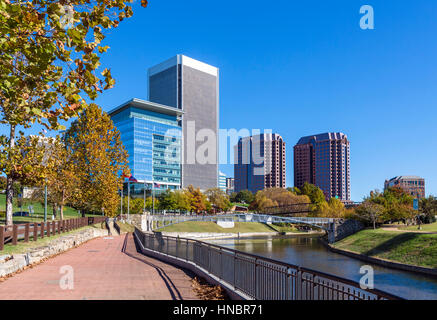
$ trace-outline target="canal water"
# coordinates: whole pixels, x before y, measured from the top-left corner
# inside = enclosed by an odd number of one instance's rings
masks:
[[[360,268],[364,265],[369,265],[373,267],[374,271],[374,280],[375,288],[388,292],[407,299],[432,299],[437,300],[437,277],[432,277],[383,267],[358,260],[339,254],[331,252],[323,245],[318,237],[305,236],[281,237],[274,237],[262,238],[226,239],[209,241],[215,244],[254,254],[263,256],[304,267],[349,279],[358,282],[363,275],[360,272]]]

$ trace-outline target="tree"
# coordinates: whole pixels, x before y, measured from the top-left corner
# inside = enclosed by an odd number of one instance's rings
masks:
[[[260,212],[265,212],[269,209],[266,208],[279,206],[294,205],[294,210],[303,210],[307,209],[307,205],[310,201],[307,195],[297,195],[294,193],[282,188],[266,188],[268,189],[261,190],[256,193],[255,198],[250,207],[250,209]],[[298,204],[302,204],[301,206]]]
[[[419,204],[419,209],[425,216],[425,221],[426,223],[430,223],[435,222],[435,217],[437,214],[437,198],[433,196],[429,196],[428,198],[424,198],[420,199]]]
[[[22,150],[17,144],[17,127],[29,128],[33,123],[40,123],[48,129],[61,129],[60,120],[67,120],[88,107],[85,97],[93,100],[104,90],[111,88],[115,82],[109,69],[104,69],[100,74],[96,72],[100,65],[100,55],[110,47],[101,45],[106,29],[117,27],[122,20],[132,15],[132,10],[125,0],[88,1],[76,0],[65,1],[57,0],[24,1],[18,0],[0,0],[0,123],[9,125],[9,134],[0,136],[0,147],[1,151],[0,164],[1,172],[7,175],[6,195],[6,224],[12,224],[12,186],[17,176],[27,175],[22,172],[16,157]],[[142,0],[142,6],[147,6],[147,0]],[[19,139],[23,138],[24,132],[19,132]]]
[[[159,197],[159,209],[164,210],[176,210],[177,208],[177,204],[175,196],[171,189],[167,189],[166,191],[162,193]]]
[[[115,215],[118,207],[119,198],[118,191],[122,189],[123,180],[121,173],[128,173],[129,169],[127,165],[128,157],[127,153],[120,139],[120,133],[114,125],[110,117],[95,104],[91,104],[88,108],[81,113],[77,121],[73,122],[71,126],[65,134],[64,141],[68,151],[71,153],[71,160],[74,165],[75,173],[79,182],[79,186],[71,201],[75,207],[83,211],[94,212],[100,212],[103,210],[106,215],[111,216]]]
[[[228,195],[222,190],[219,188],[211,188],[205,191],[205,195],[207,196],[209,202],[219,210],[222,211],[227,211],[231,206]]]
[[[382,222],[381,218],[383,217],[385,209],[382,205],[375,203],[370,200],[366,200],[358,207],[357,207],[355,211],[358,218],[369,222],[373,224],[373,229],[376,229],[376,225],[378,222]]]
[[[6,188],[6,177],[0,176],[0,190],[5,190]]]
[[[73,196],[79,192],[80,182],[75,170],[75,165],[72,160],[71,149],[67,149],[63,142],[58,138],[52,140],[51,147],[51,158],[54,163],[48,173],[46,181],[48,192],[48,201],[53,204],[54,215],[56,215],[55,209],[59,207],[61,220],[63,220],[63,211],[65,204],[71,200]]]
[[[337,218],[342,218],[345,216],[346,210],[343,203],[338,199],[336,198],[331,198],[329,201],[320,203],[317,210],[313,212],[312,216],[322,217]]]
[[[173,192],[173,196],[175,200],[176,206],[176,210],[185,211],[190,211],[190,204],[189,200],[186,195],[186,193],[182,190],[176,190],[174,191]]]
[[[301,196],[302,195],[307,195],[312,203],[316,205],[318,205],[326,201],[325,195],[324,194],[322,190],[318,187],[312,184],[305,182],[303,186],[300,191]],[[299,189],[295,190],[298,191]]]
[[[189,185],[187,189],[184,190],[186,196],[190,205],[190,209],[191,213],[193,211],[197,214],[198,214],[207,210],[207,202],[208,202],[205,195],[201,192],[199,188],[195,188],[191,185]]]
[[[241,203],[248,204],[252,203],[255,199],[255,197],[253,193],[251,191],[247,190],[240,190],[235,197],[235,202]]]
[[[408,194],[401,188],[397,187],[391,187],[386,189],[382,193],[376,190],[371,192],[369,197],[365,198],[364,201],[368,200],[376,204],[383,206],[384,210],[381,220],[386,221],[397,221],[404,220],[409,221],[413,219],[415,214],[413,210],[413,198]]]
[[[13,196],[21,193],[21,186],[27,185],[32,186],[37,184],[45,179],[48,173],[55,164],[53,160],[50,156],[50,151],[47,143],[44,142],[40,136],[28,136],[30,137],[21,136],[16,142],[13,149],[9,149],[9,151],[0,153],[0,171],[7,172],[6,189],[6,225],[12,224],[12,204]]]

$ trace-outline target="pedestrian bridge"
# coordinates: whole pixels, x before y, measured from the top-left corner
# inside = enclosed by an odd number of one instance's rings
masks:
[[[188,221],[202,221],[215,222],[219,221],[223,222],[227,221],[240,222],[257,222],[269,224],[272,223],[284,223],[301,224],[322,229],[327,231],[329,241],[334,243],[336,225],[341,224],[342,219],[326,218],[300,217],[286,217],[261,214],[226,214],[224,215],[144,215],[144,219],[142,223],[142,227],[143,231],[159,231],[168,226]]]

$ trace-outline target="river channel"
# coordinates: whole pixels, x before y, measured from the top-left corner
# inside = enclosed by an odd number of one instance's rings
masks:
[[[368,263],[339,254],[331,252],[323,245],[318,237],[310,236],[271,236],[273,237],[232,239],[227,239],[208,241],[219,245],[250,253],[267,257],[296,265],[331,274],[352,280],[357,281],[363,276],[360,272],[361,265],[371,265],[374,270],[374,280],[375,288],[394,294],[407,299],[432,299],[437,300],[437,277],[433,277],[384,267]]]

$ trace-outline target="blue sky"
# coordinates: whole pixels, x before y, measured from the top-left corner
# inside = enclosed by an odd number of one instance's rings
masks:
[[[339,130],[347,134],[351,143],[351,181],[352,199],[358,201],[372,189],[382,189],[384,180],[397,175],[420,175],[426,179],[427,194],[437,194],[437,172],[435,168],[437,155],[437,39],[437,2],[432,0],[376,1],[356,0],[295,1],[277,0],[272,1],[240,0],[230,2],[197,0],[180,1],[166,0],[150,0],[148,8],[141,8],[138,1],[134,5],[134,16],[122,22],[119,28],[111,31],[105,41],[111,48],[102,60],[103,66],[110,66],[116,82],[115,88],[103,93],[96,101],[107,111],[133,97],[147,98],[147,68],[178,53],[200,60],[220,68],[220,128],[266,128],[282,135],[287,144],[287,187],[293,184],[293,146],[301,136]],[[359,26],[361,5],[371,4],[375,12],[375,30],[361,30]],[[233,167],[229,165],[220,168],[227,174],[233,177]]]

